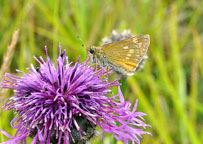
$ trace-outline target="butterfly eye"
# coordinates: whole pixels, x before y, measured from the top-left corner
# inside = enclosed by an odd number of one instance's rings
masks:
[[[94,54],[94,51],[91,47],[89,51],[91,54]]]

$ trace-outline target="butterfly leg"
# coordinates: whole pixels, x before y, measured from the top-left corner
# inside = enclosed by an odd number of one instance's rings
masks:
[[[107,76],[109,72],[109,67],[107,65]]]
[[[108,80],[109,78],[109,74],[108,74],[110,70],[108,65],[107,67],[106,65],[106,75]]]
[[[95,57],[95,71],[97,71],[97,57]]]

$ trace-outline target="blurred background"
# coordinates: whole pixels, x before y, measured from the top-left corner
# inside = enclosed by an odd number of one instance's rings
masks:
[[[144,69],[136,73],[136,75],[128,78],[123,84],[123,90],[125,99],[134,103],[138,98],[138,111],[146,112],[145,123],[152,125],[152,128],[148,128],[147,131],[151,132],[153,136],[144,135],[141,141],[142,144],[146,144],[150,143],[157,144],[196,144],[203,143],[203,0],[197,0],[103,0],[86,1],[82,0],[17,0],[0,0],[0,66],[1,64],[0,75],[1,80],[5,71],[16,75],[16,68],[26,72],[26,67],[30,67],[30,63],[37,64],[32,55],[45,57],[44,45],[47,45],[50,56],[55,63],[58,55],[58,43],[61,42],[62,49],[66,49],[70,60],[75,62],[80,55],[83,62],[87,57],[87,53],[85,48],[81,46],[82,42],[77,37],[79,35],[86,45],[100,45],[101,39],[106,36],[109,36],[114,29],[120,32],[126,29],[130,29],[134,35],[145,34],[150,34],[151,42],[148,54],[149,58],[146,62]],[[0,115],[0,129],[5,130],[14,137],[15,130],[10,127],[10,122],[14,116],[13,111],[3,111],[1,106]],[[16,28],[20,29],[19,37],[15,49],[9,50],[7,47],[10,43],[12,35]],[[122,144],[122,142],[117,142],[111,134],[106,134],[102,141],[106,144]],[[2,102],[14,93],[11,91],[1,91],[0,98]],[[96,144],[100,144],[101,136],[93,138],[91,143]],[[0,133],[0,142],[7,141],[6,137]]]

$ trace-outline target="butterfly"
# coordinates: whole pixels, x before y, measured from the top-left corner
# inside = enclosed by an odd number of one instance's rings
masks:
[[[106,69],[111,68],[117,73],[128,76],[133,75],[134,75],[136,71],[142,62],[143,62],[148,50],[150,43],[150,36],[146,34],[147,35],[140,35],[125,39],[120,41],[107,44],[104,45],[100,47],[93,46],[89,48],[89,54],[91,58],[93,64],[99,65],[100,66]]]

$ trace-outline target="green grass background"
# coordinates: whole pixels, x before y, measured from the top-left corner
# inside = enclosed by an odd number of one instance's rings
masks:
[[[131,29],[134,35],[143,34],[150,34],[151,40],[149,51],[149,58],[146,63],[144,69],[140,71],[134,76],[128,78],[123,87],[125,98],[133,103],[138,99],[138,111],[146,112],[145,122],[153,126],[147,130],[151,132],[153,136],[144,135],[140,143],[146,144],[150,143],[157,144],[196,144],[203,143],[203,42],[203,0],[88,0],[90,1],[81,0],[0,0],[0,65],[2,62],[3,56],[10,41],[12,34],[16,28],[20,28],[20,35],[12,61],[10,68],[10,73],[16,74],[15,69],[25,70],[32,63],[37,66],[37,64],[32,55],[45,57],[44,45],[48,46],[49,53],[55,63],[58,53],[58,43],[62,42],[62,48],[66,49],[70,60],[75,62],[80,55],[83,62],[87,58],[86,49],[81,46],[82,42],[76,38],[78,35],[82,38],[86,45],[99,45],[102,38],[109,35],[113,29],[120,31],[127,29]],[[4,111],[0,113],[0,129],[6,130],[13,136],[15,132],[9,124],[14,115],[12,111],[6,112]],[[104,144],[122,144],[122,142],[117,142],[111,134],[106,134],[103,140]],[[94,144],[100,144],[100,136],[95,138],[91,142]],[[0,143],[8,139],[0,133]],[[11,97],[12,92],[9,92],[6,97]]]

